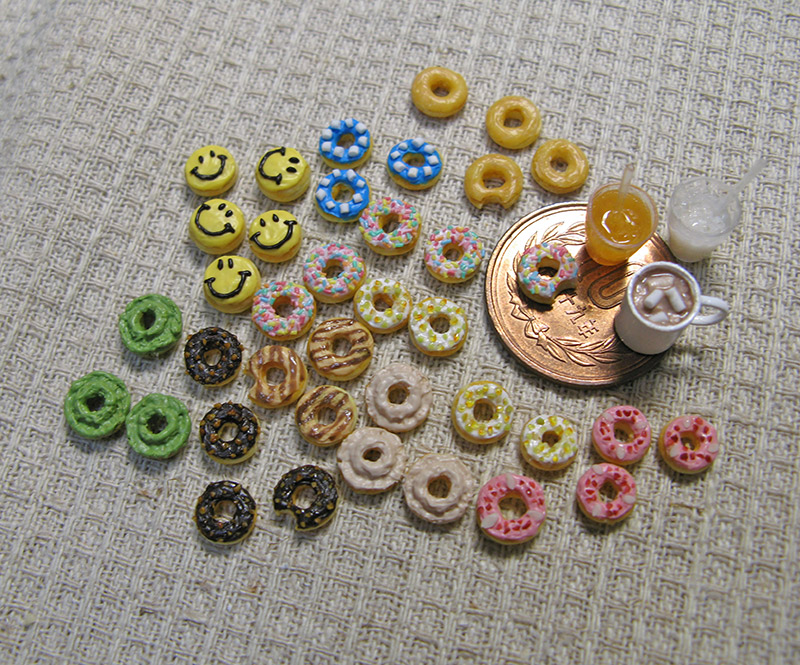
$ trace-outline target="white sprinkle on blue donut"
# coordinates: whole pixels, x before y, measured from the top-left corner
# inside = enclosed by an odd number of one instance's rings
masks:
[[[387,161],[387,167],[391,175],[395,176],[402,185],[423,188],[439,176],[442,167],[440,155],[434,147],[420,138],[401,141],[391,149]],[[424,163],[419,167],[409,167],[407,158],[414,155],[421,157]]]
[[[366,126],[354,118],[334,121],[322,131],[319,144],[320,155],[331,165],[339,165],[346,168],[363,160],[371,148],[371,141],[370,134]],[[339,145],[343,138],[349,134],[354,142],[348,147]]]
[[[332,218],[337,222],[354,222],[369,204],[370,196],[369,185],[358,173],[351,169],[344,171],[336,168],[332,173],[323,178],[315,193],[315,202],[319,211],[328,219]],[[353,190],[352,198],[348,201],[337,201],[333,195],[338,185],[344,185]]]

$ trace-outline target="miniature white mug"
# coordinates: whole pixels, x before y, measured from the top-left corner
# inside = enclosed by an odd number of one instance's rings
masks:
[[[616,332],[624,344],[636,352],[649,355],[661,353],[671,347],[688,325],[712,325],[724,319],[729,313],[729,304],[718,298],[702,295],[697,281],[686,269],[674,263],[662,261],[648,264],[635,273],[628,283],[621,305],[614,322]],[[714,312],[707,314],[699,314],[702,306],[712,308]]]

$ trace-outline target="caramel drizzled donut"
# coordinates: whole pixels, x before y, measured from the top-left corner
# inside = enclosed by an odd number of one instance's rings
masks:
[[[325,321],[310,334],[307,346],[308,357],[313,368],[326,379],[344,381],[354,379],[366,370],[372,359],[374,344],[372,334],[363,324],[348,318],[338,318]],[[344,354],[340,355],[336,353],[336,344],[337,340],[345,340],[349,347]]]
[[[351,395],[345,390],[335,386],[323,385],[313,389],[302,396],[298,402],[295,413],[295,419],[299,430],[304,439],[310,443],[323,447],[331,446],[339,443],[354,430],[358,416],[357,406]],[[333,413],[333,420],[329,423],[323,422],[320,417],[324,415],[325,410]]]
[[[277,345],[269,345],[261,349],[252,356],[244,370],[255,382],[248,394],[249,399],[259,406],[266,408],[279,408],[294,403],[298,399],[305,389],[308,375],[306,367],[296,352],[290,348]],[[268,379],[268,372],[273,369],[281,369],[284,374],[283,380],[278,383],[271,383]]]

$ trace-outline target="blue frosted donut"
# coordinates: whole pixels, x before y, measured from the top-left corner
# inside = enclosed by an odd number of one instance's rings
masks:
[[[351,167],[357,167],[368,158],[372,148],[370,133],[365,125],[354,118],[343,120],[337,120],[322,131],[319,146],[320,155],[327,164],[334,168],[338,166]],[[343,137],[348,135],[352,136],[354,142],[347,148],[339,144]]]
[[[387,168],[390,175],[398,184],[408,189],[417,190],[429,188],[437,182],[441,174],[442,163],[440,154],[434,147],[420,138],[401,141],[391,149],[387,161]]]
[[[368,206],[370,198],[370,190],[367,181],[355,171],[351,169],[344,171],[335,168],[331,173],[323,178],[320,182],[315,193],[315,200],[318,211],[325,219],[334,222],[354,222]],[[347,187],[353,191],[353,195],[349,201],[338,202],[335,197],[341,187]]]

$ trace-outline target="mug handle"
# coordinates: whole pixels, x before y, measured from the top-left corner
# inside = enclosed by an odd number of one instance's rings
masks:
[[[700,295],[700,301],[701,307],[706,306],[716,310],[712,313],[708,314],[698,314],[690,323],[703,326],[715,324],[726,318],[730,310],[729,304],[722,299],[710,296]]]

